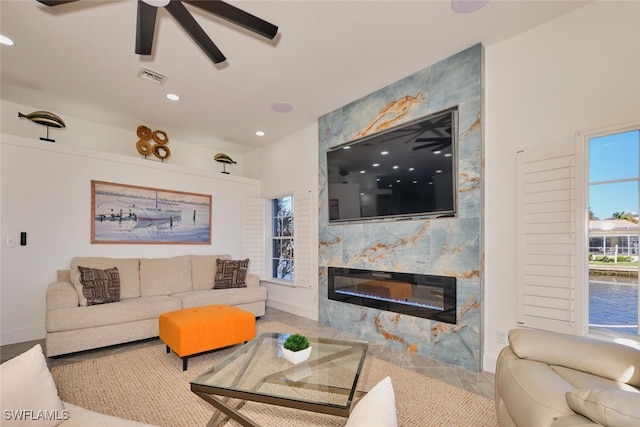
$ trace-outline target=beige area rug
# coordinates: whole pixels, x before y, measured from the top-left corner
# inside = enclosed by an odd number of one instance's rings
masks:
[[[181,360],[173,353],[167,354],[164,344],[53,368],[52,373],[60,394],[63,400],[94,411],[165,427],[205,427],[215,409],[190,391],[190,381],[232,352],[235,348],[220,350],[189,359],[189,369],[183,373]],[[391,377],[396,396],[398,423],[401,427],[451,426],[498,426],[494,404],[491,400],[455,387],[435,379],[418,374],[369,355],[365,362],[358,389],[366,392],[387,375]],[[345,418],[251,402],[247,402],[240,411],[263,427],[312,426],[344,426]],[[259,332],[297,332],[295,328],[274,322],[259,323]],[[226,421],[225,427],[238,426],[234,421]]]

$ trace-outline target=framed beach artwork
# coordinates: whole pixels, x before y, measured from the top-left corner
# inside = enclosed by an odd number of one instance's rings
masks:
[[[211,244],[211,223],[212,201],[211,195],[193,193],[91,180],[91,244]]]

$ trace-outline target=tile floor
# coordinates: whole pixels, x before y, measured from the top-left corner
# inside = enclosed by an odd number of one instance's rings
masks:
[[[455,386],[492,399],[494,398],[494,375],[487,372],[478,373],[459,368],[431,359],[422,356],[414,355],[381,344],[371,343],[369,347],[368,354],[375,356],[416,372],[435,378]],[[266,314],[260,318],[257,322],[275,321],[298,327],[307,331],[311,335],[329,335],[333,337],[349,339],[359,339],[359,337],[321,325],[315,321],[272,308],[267,308]],[[101,349],[85,351],[48,359],[49,367],[82,361],[130,350],[141,347],[160,344],[160,339],[154,338],[132,343],[113,346]],[[0,360],[3,362],[22,353],[38,343],[44,347],[44,340],[38,340],[8,345],[0,347]]]

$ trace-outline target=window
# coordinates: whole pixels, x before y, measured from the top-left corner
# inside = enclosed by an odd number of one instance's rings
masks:
[[[589,260],[588,299],[588,312],[589,332],[594,333],[621,336],[638,336],[638,254],[639,232],[638,223],[640,180],[640,128],[622,132],[618,131],[591,137],[587,139],[588,162],[588,191],[589,225],[588,254]]]
[[[294,204],[292,195],[287,195],[272,200],[273,221],[272,226],[272,278],[289,281],[294,281]]]

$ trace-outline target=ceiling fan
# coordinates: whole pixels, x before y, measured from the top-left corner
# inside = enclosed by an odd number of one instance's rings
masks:
[[[415,142],[420,143],[424,142],[424,145],[417,146],[412,148],[414,151],[422,149],[431,148],[435,150],[440,150],[446,147],[451,145],[451,136],[447,137],[442,137],[420,138],[416,139]]]
[[[157,11],[158,7],[164,7],[191,37],[214,63],[222,63],[226,58],[185,7],[183,3],[190,4],[253,32],[268,39],[273,39],[277,33],[278,27],[251,14],[220,0],[138,0],[135,54],[150,55],[153,44]],[[78,1],[76,0],[36,0],[44,5],[53,6]]]

